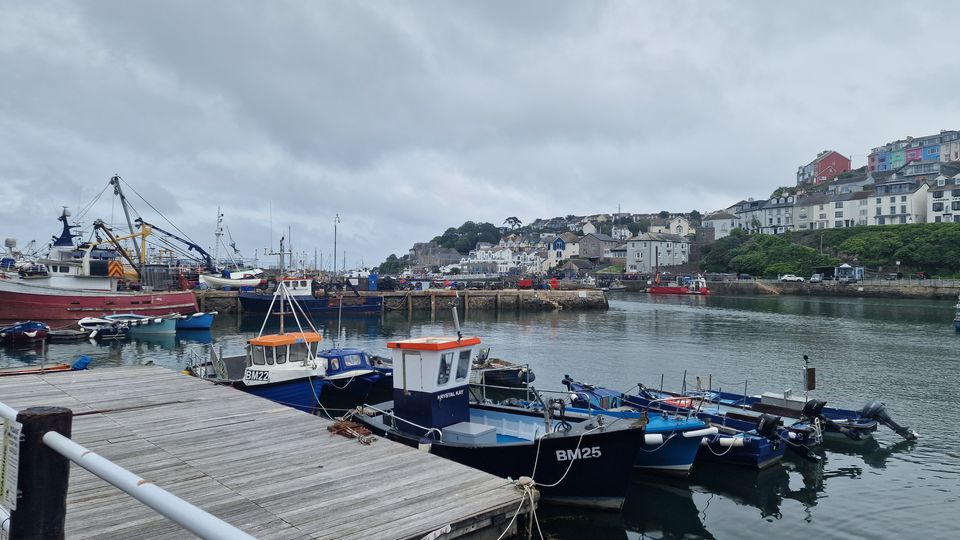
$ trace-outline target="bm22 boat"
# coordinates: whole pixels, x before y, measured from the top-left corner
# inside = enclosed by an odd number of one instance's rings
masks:
[[[598,417],[582,422],[559,421],[534,410],[470,402],[470,377],[473,349],[481,343],[479,337],[458,336],[425,337],[389,342],[394,368],[393,401],[359,407],[351,416],[374,433],[502,477],[533,479],[544,500],[556,503],[620,510],[626,497],[631,471],[654,423]],[[675,423],[679,431],[699,430],[706,426],[699,420]]]
[[[787,445],[778,432],[780,419],[768,415],[759,417],[755,423],[742,420],[726,419],[722,422],[716,422],[714,418],[705,415],[700,417],[717,429],[717,433],[704,437],[701,442],[697,458],[712,461],[761,469],[777,464],[781,461]],[[648,401],[644,404],[618,391],[579,382],[566,375],[562,381],[571,393],[569,406],[565,414],[587,416],[600,414],[626,418],[638,418],[641,414],[658,415],[665,413],[674,414],[682,410],[671,403],[672,399]]]
[[[264,334],[266,319],[257,337],[248,340],[245,353],[240,355],[226,356],[211,347],[209,361],[195,363],[187,369],[190,374],[220,384],[229,385],[247,392],[305,412],[315,413],[325,386],[330,385],[341,391],[348,389],[358,391],[357,402],[363,399],[373,383],[386,374],[372,368],[365,355],[339,354],[325,354],[320,350],[321,336],[306,318],[310,331],[303,329],[299,318],[305,314],[281,281],[273,297],[275,301],[279,299],[280,313],[289,308],[299,330],[295,332],[284,332],[283,317],[280,322],[280,333]]]

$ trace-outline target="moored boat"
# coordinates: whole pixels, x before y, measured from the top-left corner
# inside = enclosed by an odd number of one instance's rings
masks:
[[[0,272],[0,321],[39,320],[49,324],[77,321],[88,316],[98,317],[108,313],[125,312],[148,315],[172,313],[190,314],[197,311],[196,299],[192,291],[142,292],[119,291],[117,285],[123,274],[123,268],[119,261],[94,257],[95,246],[90,243],[76,248],[73,243],[74,235],[68,222],[69,213],[65,208],[59,219],[63,225],[62,233],[54,242],[47,257],[38,261],[31,269],[22,269],[16,273]]]
[[[18,322],[8,326],[0,327],[0,344],[8,345],[12,345],[42,341],[46,338],[50,329],[46,324],[34,321],[28,321],[24,322]]]
[[[954,322],[955,333],[960,333],[960,296],[958,296],[958,302],[956,306],[956,312]]]
[[[214,311],[209,312],[200,312],[178,318],[176,321],[176,330],[209,330],[212,326],[214,319],[218,312]]]
[[[458,336],[448,337],[422,337],[387,343],[393,354],[393,367],[399,371],[394,378],[393,401],[358,408],[353,418],[374,433],[502,477],[533,479],[544,501],[613,509],[622,507],[629,483],[629,472],[643,443],[644,428],[631,422],[618,419],[581,422],[558,422],[533,411],[469,402],[469,380],[473,350],[480,338]]]
[[[176,331],[176,325],[177,321],[180,317],[178,314],[154,317],[129,313],[117,313],[102,316],[106,320],[124,323],[129,327],[130,335],[162,334],[174,334]]]
[[[740,421],[711,423],[718,431],[703,438],[697,455],[698,459],[714,461],[760,469],[780,463],[786,447],[777,432],[778,426],[773,418],[763,418],[755,424]],[[655,415],[678,412],[675,407],[662,407],[663,402],[654,400],[644,406],[630,396],[614,390],[582,383],[567,376],[562,381],[571,393],[570,406],[566,408],[567,414],[582,415],[602,414],[625,418],[639,418],[642,414]],[[711,422],[710,417],[702,417],[706,421]]]
[[[219,275],[201,274],[199,277],[199,283],[203,284],[210,288],[217,289],[229,288],[235,290],[256,287],[262,283],[262,278],[258,275],[251,275],[254,273],[243,273],[243,277],[234,277],[228,270],[223,273],[231,275]],[[257,272],[262,275],[262,270]]]
[[[489,358],[489,348],[481,349],[473,362],[470,383],[498,387],[522,388],[533,382],[536,377],[532,369],[527,365],[518,365],[508,361],[496,358]]]
[[[126,339],[129,334],[129,326],[125,322],[119,321],[113,321],[106,319],[94,317],[86,317],[77,321],[78,326],[87,333],[88,338],[100,341],[117,340]]]
[[[695,278],[678,276],[676,282],[663,284],[659,273],[658,273],[653,284],[647,286],[647,292],[651,294],[692,295],[710,295],[710,290],[705,279],[699,275]]]
[[[350,294],[342,292],[329,291],[321,287],[311,279],[302,278],[285,278],[279,282],[284,284],[288,289],[297,303],[307,314],[332,316],[339,315],[379,314],[382,310],[382,296],[362,296],[357,293]],[[243,313],[268,314],[278,314],[279,305],[272,302],[272,295],[267,293],[249,292],[239,292],[239,299]]]

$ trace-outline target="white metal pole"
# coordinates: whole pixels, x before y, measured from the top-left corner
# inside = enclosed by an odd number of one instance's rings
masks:
[[[103,479],[194,534],[205,539],[254,539],[254,537],[212,515],[95,453],[88,450],[63,435],[50,431],[43,436],[43,441],[46,445],[97,476]]]

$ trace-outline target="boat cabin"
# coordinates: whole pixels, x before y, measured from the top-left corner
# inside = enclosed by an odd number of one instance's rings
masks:
[[[469,392],[469,380],[473,351],[480,343],[479,337],[422,337],[387,343],[392,352],[394,373],[393,380],[394,415],[413,424],[412,426],[401,426],[404,431],[424,431],[440,429],[459,423],[470,421]]]
[[[245,357],[227,357],[218,359],[221,363],[213,362],[219,378],[234,380],[241,378],[248,384],[276,382],[301,376],[304,369],[313,370],[322,337],[316,332],[290,332],[282,334],[274,334],[261,336],[249,340]],[[243,358],[245,363],[242,375],[237,373],[236,362],[238,358]],[[322,366],[317,371],[317,376],[323,376]]]
[[[332,380],[354,377],[375,372],[365,352],[359,349],[340,349],[339,348],[320,351],[318,359],[325,369],[325,379]]]
[[[293,295],[299,296],[312,294],[313,286],[312,287],[313,280],[310,278],[300,277],[302,278],[283,278],[281,281],[289,292]]]

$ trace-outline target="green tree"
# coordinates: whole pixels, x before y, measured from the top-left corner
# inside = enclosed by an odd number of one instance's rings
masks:
[[[512,216],[507,218],[504,222],[505,225],[509,226],[512,230],[521,227],[522,222],[516,216]]]
[[[689,220],[692,224],[697,226],[701,225],[702,221],[702,214],[697,210],[692,210],[689,214]]]
[[[668,219],[670,216],[670,212],[669,212],[665,210],[659,212],[658,217],[661,219]]]

